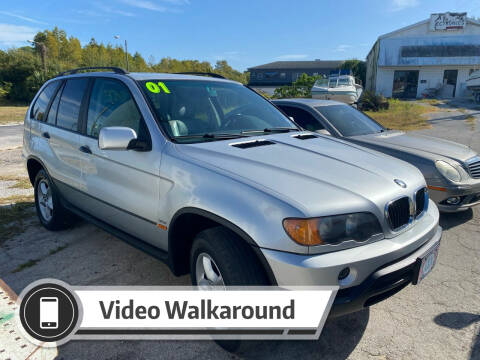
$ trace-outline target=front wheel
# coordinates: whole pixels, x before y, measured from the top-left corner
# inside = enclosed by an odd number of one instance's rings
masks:
[[[237,286],[251,286],[270,285],[263,269],[250,246],[233,232],[223,227],[215,227],[204,230],[197,235],[192,246],[190,262],[191,276],[192,285],[197,285],[205,289],[210,289],[214,287]],[[216,343],[226,350],[232,352],[237,351],[246,342],[238,340],[216,340]]]
[[[72,215],[63,207],[60,201],[59,195],[56,190],[47,174],[44,170],[40,170],[35,177],[34,188],[35,205],[38,217],[43,226],[49,230],[58,230],[63,229],[69,226]]]

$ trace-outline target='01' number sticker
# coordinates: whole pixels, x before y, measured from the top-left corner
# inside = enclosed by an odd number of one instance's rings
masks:
[[[168,88],[163,82],[159,82],[155,83],[151,81],[145,83],[145,85],[148,90],[153,93],[159,93],[163,90],[165,93],[170,94],[170,90]]]

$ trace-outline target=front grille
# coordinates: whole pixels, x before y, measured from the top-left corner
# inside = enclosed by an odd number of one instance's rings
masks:
[[[418,190],[415,195],[416,209],[415,217],[417,217],[422,214],[422,213],[425,209],[426,202],[427,196],[427,189],[425,188],[421,188],[423,189]]]
[[[476,178],[480,178],[480,160],[478,161],[476,161],[469,164],[468,165],[469,170],[472,177],[478,179]]]
[[[388,205],[387,211],[388,221],[391,229],[396,230],[409,223],[410,219],[410,202],[408,197],[403,197],[399,199],[392,202]]]

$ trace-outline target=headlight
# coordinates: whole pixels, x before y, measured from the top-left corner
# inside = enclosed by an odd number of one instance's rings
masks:
[[[335,245],[345,241],[352,240],[359,242],[366,241],[374,235],[383,233],[377,218],[372,213],[354,213],[352,214],[338,215],[307,219],[292,218],[288,218],[283,221],[284,228],[288,235],[296,242],[302,245],[312,246],[317,245]]]
[[[448,179],[455,182],[459,182],[461,180],[461,176],[457,169],[450,164],[444,161],[439,160],[435,162],[435,165],[439,172]]]

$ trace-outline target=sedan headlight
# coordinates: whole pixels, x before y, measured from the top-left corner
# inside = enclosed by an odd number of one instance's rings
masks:
[[[353,213],[347,214],[307,219],[295,218],[288,218],[283,221],[284,228],[288,235],[296,242],[302,245],[312,246],[317,245],[334,245],[339,244],[345,241],[353,240],[359,242],[363,242],[369,239],[374,235],[382,233],[382,230],[377,218],[372,213]]]
[[[461,180],[461,176],[457,169],[455,167],[448,163],[444,161],[439,160],[435,162],[435,165],[439,172],[448,179],[455,182],[459,182]]]

